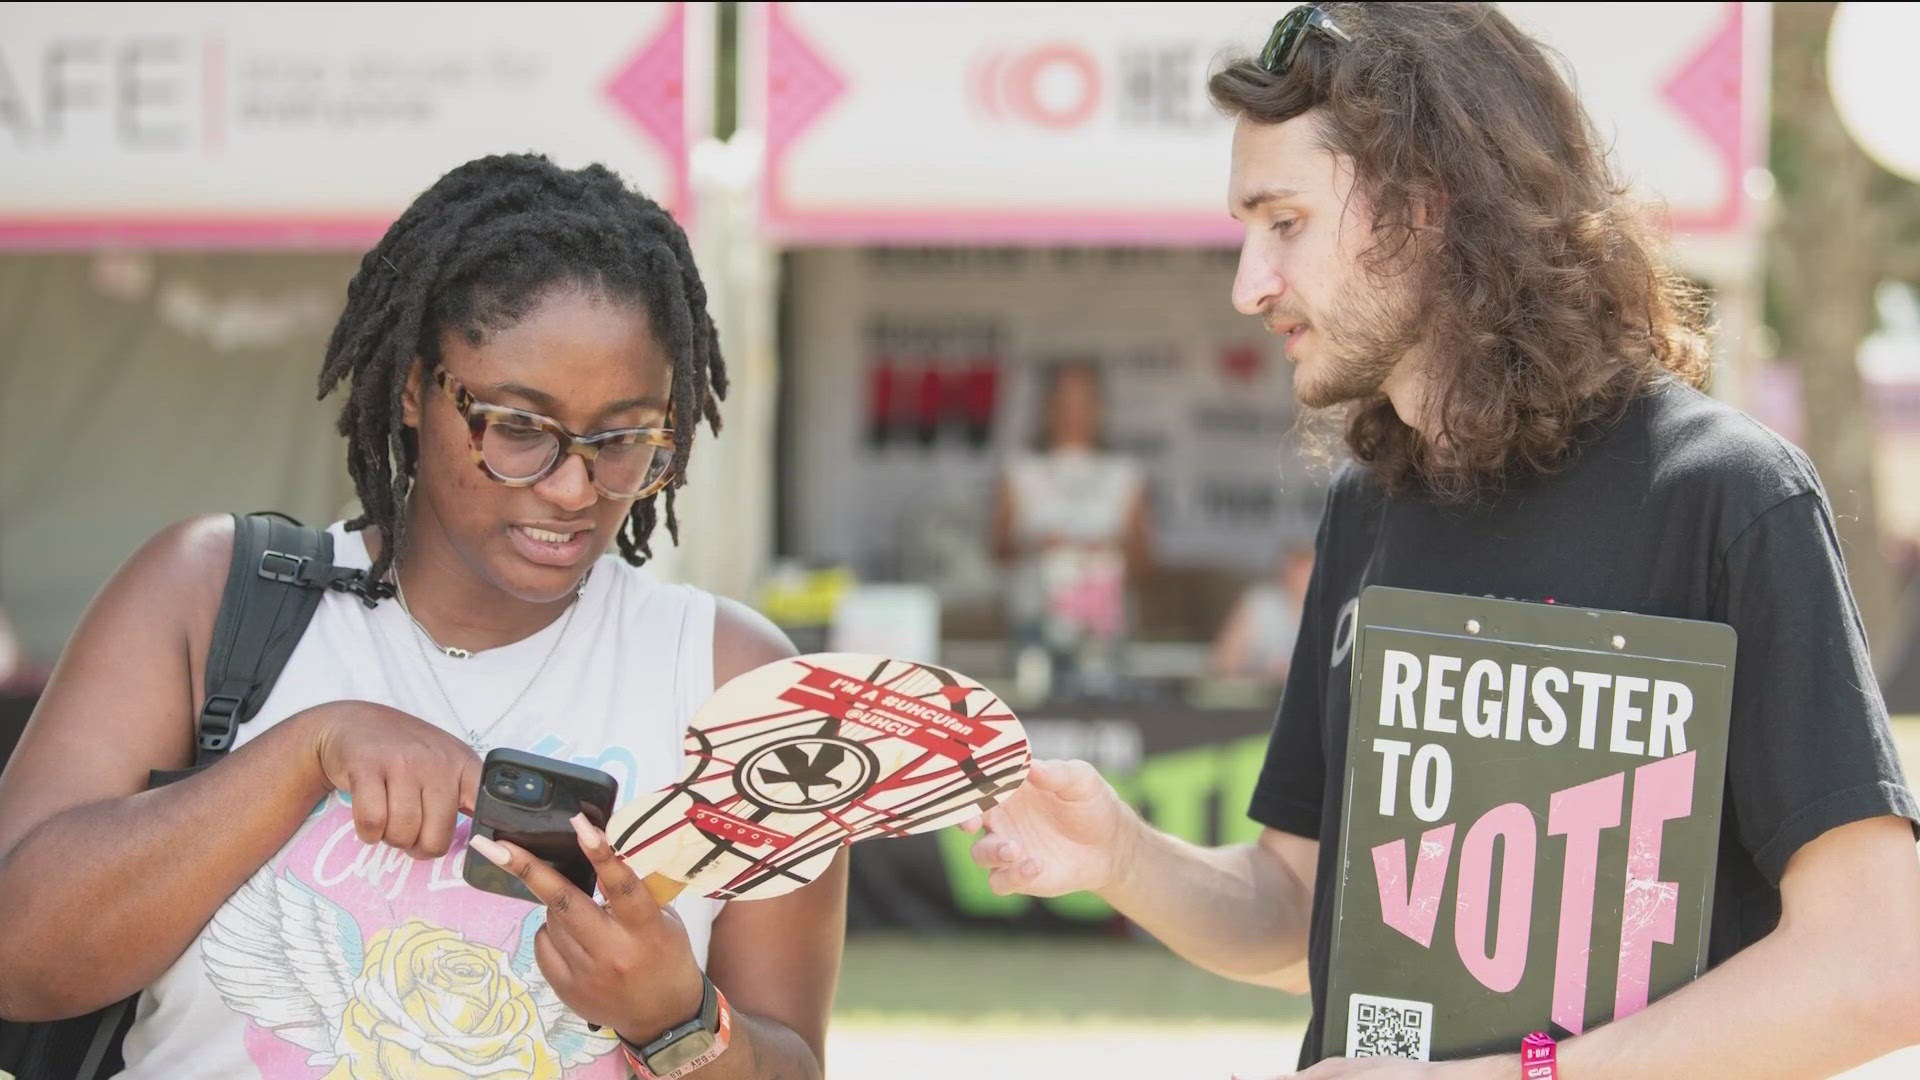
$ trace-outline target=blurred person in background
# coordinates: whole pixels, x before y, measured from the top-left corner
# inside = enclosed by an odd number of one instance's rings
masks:
[[[4,604],[0,604],[0,763],[10,756],[26,718],[31,700],[37,689],[17,634],[7,616]]]
[[[1209,674],[1220,679],[1247,679],[1276,684],[1284,681],[1288,673],[1313,562],[1313,550],[1309,544],[1289,545],[1266,576],[1250,585],[1239,597],[1215,639],[1209,658]]]
[[[1312,995],[1313,1012],[1299,1061],[1306,1077],[1513,1077],[1519,1052],[1440,1064],[1385,1058],[1320,1061],[1349,714],[1352,612],[1365,585],[1525,599],[1725,623],[1738,633],[1726,788],[1705,975],[1645,1009],[1563,1042],[1558,1067],[1574,1080],[1661,1076],[1824,1077],[1920,1041],[1920,868],[1913,827],[1920,810],[1898,764],[1823,490],[1806,455],[1701,390],[1709,359],[1697,298],[1670,272],[1605,161],[1605,145],[1552,59],[1492,5],[1327,3],[1297,8],[1280,21],[1259,58],[1230,63],[1211,80],[1213,99],[1237,118],[1227,202],[1246,232],[1232,300],[1285,340],[1303,405],[1344,409],[1351,455],[1329,493],[1292,669],[1249,815],[1266,828],[1255,843],[1208,850],[1150,829],[1085,762],[1035,762],[1028,784],[984,817],[974,853],[996,891],[1049,895],[1091,889],[1187,959],[1224,976]]]
[[[26,667],[25,655],[17,633],[7,614],[4,604],[0,604],[0,689],[8,686]]]
[[[1118,678],[1118,653],[1128,628],[1129,587],[1151,559],[1149,503],[1144,475],[1137,461],[1107,448],[1101,372],[1092,362],[1060,363],[1047,371],[1041,430],[1033,451],[1014,456],[1001,478],[994,521],[994,551],[1012,571],[1007,594],[1019,666],[1029,668],[1038,659],[1049,669],[1045,680],[1061,696],[1111,692]]]
[[[272,692],[225,760],[168,786],[144,791],[149,773],[191,763],[202,670],[235,539],[231,517],[194,517],[157,534],[106,584],[71,640],[0,784],[0,1015],[28,1021],[78,1015],[144,990],[125,1048],[126,1077],[158,1078],[434,1076],[617,1077],[662,1034],[700,1020],[713,985],[732,1004],[731,1040],[699,1077],[818,1077],[844,926],[845,856],[818,882],[774,900],[729,904],[689,895],[662,909],[595,828],[575,822],[605,898],[602,905],[521,849],[475,837],[471,847],[519,876],[545,908],[473,889],[460,879],[483,752],[505,745],[611,770],[631,796],[678,777],[684,728],[717,683],[794,652],[782,634],[744,606],[640,573],[663,508],[669,532],[699,421],[717,428],[727,374],[685,234],[666,212],[599,165],[569,172],[538,156],[502,156],[462,164],[420,195],[362,261],[323,361],[320,390],[348,389],[340,423],[363,516],[332,526],[335,565],[364,571],[325,599]]]
[[[1896,632],[1882,666],[1880,684],[1891,714],[1920,714],[1920,541],[1910,538],[1901,538],[1893,544],[1894,551],[1891,560],[1900,589],[1899,609]]]

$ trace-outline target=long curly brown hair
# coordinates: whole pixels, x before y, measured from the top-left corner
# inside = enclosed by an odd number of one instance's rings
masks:
[[[1568,461],[1583,428],[1618,417],[1635,395],[1665,376],[1703,387],[1710,370],[1704,301],[1696,287],[1666,269],[1655,237],[1606,162],[1606,147],[1549,52],[1490,5],[1475,3],[1327,3],[1319,5],[1352,40],[1339,43],[1309,32],[1286,75],[1274,76],[1249,59],[1233,60],[1211,78],[1210,93],[1222,110],[1252,123],[1275,124],[1314,112],[1322,146],[1352,160],[1357,192],[1371,209],[1373,245],[1362,260],[1367,269],[1412,264],[1417,320],[1433,368],[1435,439],[1421,439],[1380,393],[1345,406],[1348,449],[1392,491],[1418,480],[1441,496],[1466,497],[1520,475],[1552,473]]]

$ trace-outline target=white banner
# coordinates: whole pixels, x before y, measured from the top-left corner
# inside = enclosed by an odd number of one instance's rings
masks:
[[[371,242],[412,198],[455,164],[490,153],[539,151],[569,168],[600,161],[678,213],[687,207],[689,131],[704,131],[710,107],[711,6],[673,3],[427,4],[35,4],[0,7],[0,247],[63,247],[114,242],[184,246],[359,247]]]
[[[1238,242],[1223,205],[1230,126],[1209,104],[1204,83],[1222,53],[1257,51],[1286,3],[1101,4],[807,3],[750,4],[744,37],[743,94],[768,138],[767,220],[786,242]],[[1584,99],[1624,172],[1645,191],[1667,202],[1677,232],[1723,234],[1751,227],[1744,179],[1759,155],[1766,37],[1764,5],[1697,3],[1510,3],[1503,9],[1567,58]]]

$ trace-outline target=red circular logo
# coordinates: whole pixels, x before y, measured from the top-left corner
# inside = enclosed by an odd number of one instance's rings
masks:
[[[1079,45],[1052,43],[1021,51],[992,52],[974,67],[974,95],[987,115],[1023,120],[1053,130],[1067,130],[1085,123],[1098,109],[1104,92],[1100,70],[1092,55]]]

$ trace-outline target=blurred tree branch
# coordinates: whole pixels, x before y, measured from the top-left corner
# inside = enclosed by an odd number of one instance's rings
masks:
[[[1867,159],[1843,127],[1830,97],[1825,50],[1835,3],[1777,3],[1773,5],[1774,47],[1771,157],[1778,190],[1778,210],[1768,244],[1769,308],[1784,355],[1800,365],[1804,447],[1819,471],[1831,501],[1856,600],[1871,641],[1878,647],[1893,642],[1898,614],[1894,578],[1879,531],[1875,481],[1875,427],[1857,362],[1860,345],[1874,327],[1874,290],[1888,276],[1920,280],[1920,265],[1899,266],[1900,261],[1920,262],[1920,244],[1894,243],[1896,235],[1920,236],[1920,194]]]

